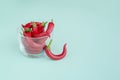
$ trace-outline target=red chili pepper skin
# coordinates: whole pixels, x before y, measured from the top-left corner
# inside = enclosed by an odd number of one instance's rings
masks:
[[[52,21],[48,23],[48,26],[46,32],[50,35],[54,28],[54,23]]]
[[[26,28],[26,30],[23,30],[23,35],[28,37],[32,37],[31,30],[31,28]]]
[[[32,45],[36,43],[32,41],[28,41],[28,39],[24,38],[23,37],[22,42],[24,46],[25,47],[30,50],[33,50],[38,51],[44,47],[45,47],[45,43],[39,44],[37,44],[41,46],[38,46]]]
[[[43,49],[45,46],[45,42],[40,44],[35,42],[30,38],[23,38],[22,41],[23,44],[25,49],[28,53],[35,54],[40,53]]]
[[[56,55],[52,53],[50,49],[46,46],[45,49],[46,55],[50,58],[54,60],[59,60],[65,57],[67,52],[67,50],[66,45],[68,44],[64,44],[63,50],[61,54],[56,54]]]
[[[39,33],[38,30],[38,28],[36,22],[32,22],[32,35],[33,37]]]
[[[41,22],[43,23],[37,22],[36,22],[38,29],[39,34],[40,33],[44,32],[44,29],[47,23],[48,22]]]
[[[38,32],[40,33],[44,32],[44,27],[42,26],[38,26]]]
[[[24,25],[22,23],[22,27],[24,28],[25,31],[27,27],[28,28],[31,28],[31,22],[28,23]]]
[[[27,49],[26,48],[26,52],[28,52],[30,54],[38,54],[42,51],[35,51]]]
[[[45,32],[41,32],[43,33],[35,34],[34,37],[41,37],[46,36],[50,37],[51,36],[47,33]]]
[[[30,28],[31,27],[31,23],[33,22],[31,22],[27,23],[24,27],[26,27]]]
[[[41,24],[43,23],[39,22],[36,22],[37,28],[39,33],[44,32],[44,28]]]
[[[32,36],[31,32],[29,32],[25,31],[24,33],[23,31],[23,35],[28,37],[32,37]]]
[[[42,38],[37,40],[36,42],[37,44],[41,44],[45,43],[45,42],[48,38],[48,36],[46,36],[42,37]],[[45,47],[45,46],[44,45],[44,47]]]
[[[32,28],[32,36],[35,37],[38,33],[38,29],[36,28]]]
[[[43,47],[41,44],[38,44],[31,39],[32,38],[26,37],[26,39],[30,47],[31,46],[33,48],[37,48],[35,49]]]

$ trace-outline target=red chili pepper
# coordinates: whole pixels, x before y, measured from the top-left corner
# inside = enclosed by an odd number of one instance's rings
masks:
[[[45,32],[41,32],[43,33],[35,34],[34,37],[38,37],[49,36],[47,37],[51,36]]]
[[[34,22],[32,22],[32,35],[33,37],[39,33],[38,30],[37,24]]]
[[[36,22],[37,28],[39,33],[44,32],[44,27],[40,25],[43,23],[40,22]]]
[[[33,48],[39,48],[43,47],[43,45],[35,43],[31,38],[27,37],[26,36],[26,40],[29,45]]]
[[[24,25],[22,23],[22,27],[24,28],[25,31],[27,28],[31,28],[31,22],[28,23]]]
[[[64,44],[63,50],[61,54],[56,54],[56,55],[51,52],[50,47],[50,46],[52,42],[52,39],[49,43],[49,45],[45,47],[45,51],[48,57],[49,57],[54,60],[59,60],[65,57],[67,52],[66,44]]]
[[[54,27],[54,24],[52,19],[51,22],[48,23],[48,27],[46,31],[49,35],[51,35],[49,34],[53,31]]]
[[[23,32],[24,36],[31,37],[31,32],[24,32],[24,34]]]
[[[44,28],[47,22],[41,22],[43,23],[37,22],[32,22],[32,33],[33,37],[39,37],[46,36],[48,35],[44,32]]]
[[[45,43],[45,42],[48,38],[48,36],[43,36],[45,37],[42,37],[36,41],[36,43],[41,44]]]
[[[36,22],[36,23],[38,27],[38,32],[40,33],[44,32],[44,29],[47,23],[48,22],[44,22],[40,23]]]
[[[36,51],[40,50],[40,47],[36,47],[34,46],[30,43],[29,42],[25,37],[24,39],[23,37],[22,42],[25,48],[29,49],[30,50],[36,50]],[[43,43],[40,45],[44,47],[46,45]]]
[[[24,38],[23,37],[22,42],[26,51],[32,53],[32,54],[36,54],[41,52],[45,46],[45,43],[39,44],[37,44],[34,42],[29,38]],[[38,45],[39,45],[39,46],[38,47]]]
[[[38,54],[42,51],[35,51],[27,49],[26,48],[26,52],[28,52],[30,54]]]
[[[32,37],[31,30],[30,28],[26,28],[26,30],[24,30],[23,35],[28,37]]]

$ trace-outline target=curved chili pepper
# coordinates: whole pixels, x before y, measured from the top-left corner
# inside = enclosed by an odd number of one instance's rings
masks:
[[[66,45],[68,44],[64,44],[63,50],[62,53],[58,54],[56,54],[56,55],[51,52],[50,47],[50,46],[52,42],[52,39],[49,43],[49,45],[45,47],[45,51],[47,55],[47,56],[54,60],[59,60],[65,57],[67,52],[67,50]]]
[[[38,51],[44,47],[45,47],[45,42],[38,45],[42,45],[39,47],[35,47],[37,46],[30,44],[32,43],[27,42],[29,41],[27,40],[24,38],[23,37],[22,42],[25,48],[30,49],[28,50],[33,50]]]
[[[50,35],[45,32],[41,32],[43,33],[35,34],[34,37],[41,37],[46,36],[50,37]]]
[[[24,38],[23,37],[22,42],[26,51],[32,54],[36,54],[41,52],[45,46],[45,42],[40,44],[38,44],[33,41],[31,40],[33,39],[28,38]]]
[[[54,28],[54,24],[52,19],[51,22],[48,23],[48,26],[46,32],[47,33],[50,35],[50,34],[53,30]]]
[[[37,44],[41,44],[45,43],[45,42],[48,38],[48,36],[43,36],[45,37],[42,37],[36,41]]]
[[[31,38],[27,37],[25,38],[27,42],[29,45],[30,46],[33,48],[37,48],[36,49],[44,46],[40,45],[42,44],[38,44],[34,42]]]

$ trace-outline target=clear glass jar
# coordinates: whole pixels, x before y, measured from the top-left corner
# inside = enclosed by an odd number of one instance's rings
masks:
[[[45,46],[45,43],[48,38],[48,36],[39,37],[35,38],[23,36],[20,29],[18,31],[19,35],[18,36],[20,48],[21,52],[26,56],[33,57],[39,57]]]

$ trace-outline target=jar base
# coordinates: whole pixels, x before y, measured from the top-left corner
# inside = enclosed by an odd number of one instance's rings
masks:
[[[40,54],[41,56],[43,51],[40,52],[35,54],[34,52],[34,54],[30,53],[28,53],[25,49],[25,47],[24,49],[22,45],[20,48],[21,53],[25,56],[33,58],[39,58],[40,56]]]

